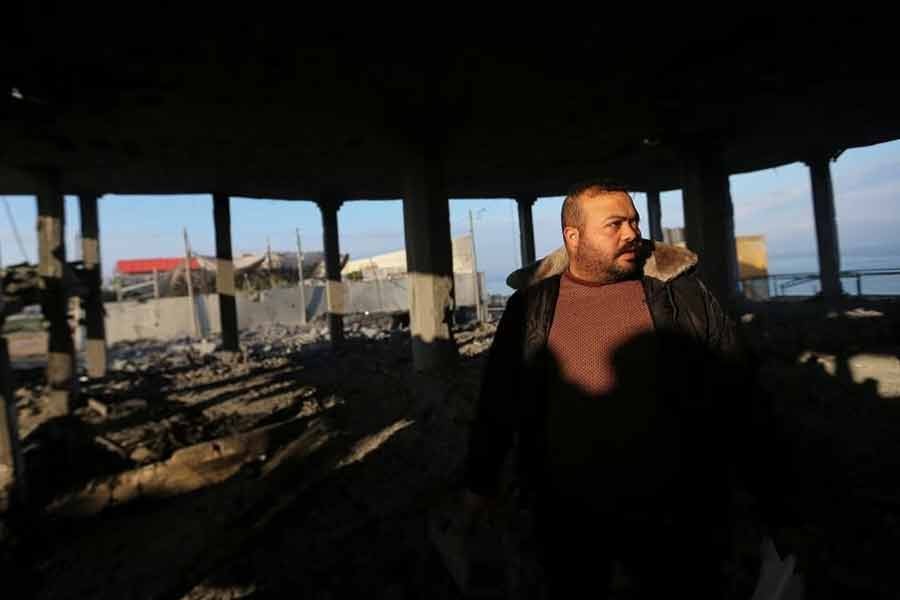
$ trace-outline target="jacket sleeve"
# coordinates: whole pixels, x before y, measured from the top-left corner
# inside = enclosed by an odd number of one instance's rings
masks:
[[[761,384],[759,374],[760,361],[735,323],[711,292],[701,283],[707,309],[708,340],[714,364],[714,370],[707,379],[707,384],[717,387],[713,393],[724,403],[728,424],[730,451],[739,479],[757,499],[762,516],[769,527],[780,528],[790,519],[785,499],[788,480],[787,452],[778,428],[773,399]]]
[[[495,334],[483,373],[475,416],[470,431],[467,457],[465,463],[465,485],[472,491],[480,495],[491,496],[497,493],[503,465],[512,444],[519,422],[517,409],[523,366],[523,340],[525,325],[524,295],[519,290],[509,299]]]

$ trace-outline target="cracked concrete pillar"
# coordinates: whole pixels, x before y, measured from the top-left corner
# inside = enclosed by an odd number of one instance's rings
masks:
[[[455,307],[453,270],[448,198],[444,186],[441,161],[436,157],[423,154],[412,161],[406,176],[403,204],[413,361],[415,370],[428,371],[443,369],[455,365],[458,359],[458,352],[451,328],[453,311]]]
[[[219,304],[220,322],[222,337],[223,351],[235,353],[239,351],[239,331],[236,304],[234,270],[232,250],[230,212],[230,198],[227,194],[215,193],[213,197],[213,208],[216,248],[216,284]]]
[[[823,296],[829,299],[839,298],[843,292],[840,277],[840,257],[837,226],[834,203],[834,196],[829,157],[824,154],[807,162],[810,171],[820,276]]]
[[[49,323],[47,381],[47,390],[49,398],[48,411],[52,417],[66,415],[71,412],[75,398],[75,352],[68,317],[68,292],[65,280],[66,256],[64,237],[64,199],[56,177],[48,176],[41,180],[37,196],[38,214],[39,273],[44,287],[41,293],[42,311]]]
[[[535,195],[520,195],[515,198],[518,208],[520,239],[521,265],[525,266],[535,262],[536,258],[535,254],[535,241],[532,208],[537,199]]]
[[[341,282],[341,269],[339,244],[338,211],[343,201],[333,196],[325,195],[317,201],[322,216],[323,230],[323,245],[325,254],[327,283],[326,294],[330,338],[333,345],[339,345],[343,340],[344,335],[343,326],[343,299],[344,291]]]
[[[688,153],[685,157],[683,177],[683,193],[686,241],[688,247],[699,255],[699,272],[703,280],[723,304],[729,304],[736,298],[738,271],[732,202],[730,192],[729,177],[724,164],[721,150],[713,144]]]
[[[81,223],[82,253],[86,284],[88,289],[85,305],[86,342],[85,347],[87,374],[92,379],[105,377],[107,370],[107,349],[105,333],[105,318],[102,297],[102,274],[100,257],[98,203],[98,195],[84,193],[79,195]]]
[[[12,382],[11,371],[6,339],[0,336],[0,514],[7,511],[14,502],[24,500],[25,481],[24,474],[24,466],[20,443],[18,436],[16,402]]]
[[[649,234],[649,238],[656,241],[663,241],[662,222],[660,198],[660,194],[659,190],[649,190],[646,192],[647,202],[648,220]]]

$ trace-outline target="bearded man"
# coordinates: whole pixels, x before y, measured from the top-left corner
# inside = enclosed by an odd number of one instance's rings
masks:
[[[740,472],[751,490],[766,496],[773,481],[764,471],[770,464],[771,409],[751,393],[754,378],[733,320],[696,274],[698,257],[686,249],[642,239],[638,213],[625,190],[590,184],[575,188],[564,200],[561,217],[563,247],[539,262],[512,274],[507,282],[517,290],[506,306],[487,360],[466,463],[466,506],[470,516],[485,512],[499,493],[504,462],[511,448],[516,447],[516,486],[533,512],[551,597],[605,597],[616,562],[624,566],[640,597],[723,597],[725,582],[723,563],[731,554],[729,513],[733,473]]]

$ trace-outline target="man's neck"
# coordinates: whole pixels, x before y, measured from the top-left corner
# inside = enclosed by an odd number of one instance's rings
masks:
[[[572,280],[577,283],[596,286],[601,285],[607,285],[639,279],[642,271],[638,270],[629,276],[622,278],[616,278],[605,274],[600,276],[588,273],[580,272],[577,268],[573,268],[573,264],[569,263],[565,273]]]
[[[601,278],[586,276],[573,271],[570,266],[565,272],[564,275],[574,282],[581,285],[597,286],[608,285],[616,282],[609,278]]]

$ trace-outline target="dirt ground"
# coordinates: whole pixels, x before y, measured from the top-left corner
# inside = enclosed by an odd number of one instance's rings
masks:
[[[276,444],[227,478],[179,495],[141,498],[82,517],[49,512],[17,515],[0,527],[8,581],[16,581],[37,598],[171,598],[210,599],[279,597],[460,598],[460,594],[428,542],[426,512],[460,486],[466,434],[493,325],[458,331],[462,358],[456,372],[428,378],[411,374],[409,330],[391,329],[389,323],[348,321],[348,343],[334,353],[318,328],[276,328],[242,333],[243,359],[229,363],[213,351],[216,342],[124,343],[111,348],[112,372],[103,383],[81,382],[83,404],[65,424],[46,423],[38,340],[13,340],[17,403],[34,503],[55,507],[93,481],[172,460],[180,450],[269,428],[296,427],[294,438]],[[899,597],[900,577],[894,566],[894,552],[900,539],[900,500],[892,475],[900,471],[900,322],[895,305],[827,312],[810,306],[744,314],[742,327],[762,359],[762,384],[774,397],[792,476],[785,493],[798,516],[782,537],[797,555],[809,598]],[[736,585],[752,585],[753,524],[745,524],[744,546],[737,551]],[[322,442],[301,449],[293,439],[309,434]]]

